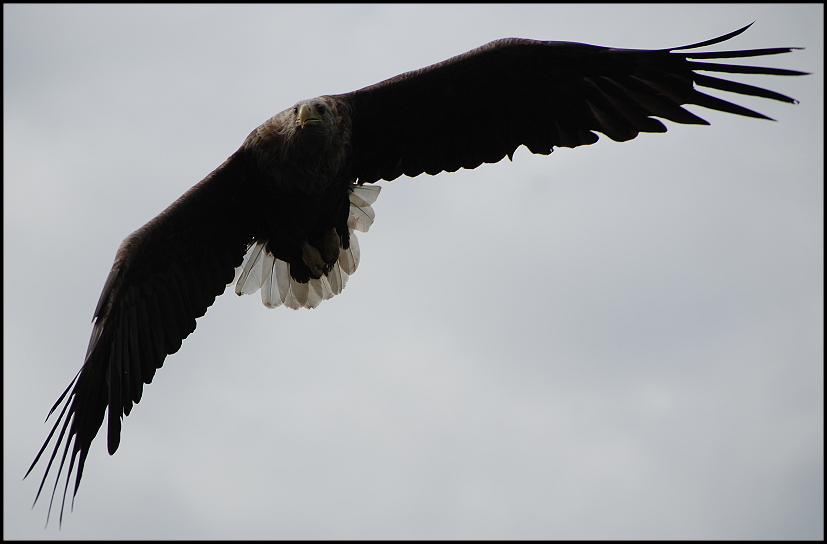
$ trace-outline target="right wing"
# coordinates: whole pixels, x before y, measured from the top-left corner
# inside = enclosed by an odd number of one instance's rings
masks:
[[[166,355],[176,353],[182,342],[196,327],[195,319],[200,317],[233,280],[234,274],[255,234],[260,178],[253,160],[242,147],[206,178],[188,191],[159,215],[125,239],[119,249],[94,314],[94,327],[83,367],[49,412],[50,417],[65,398],[65,403],[49,435],[26,475],[33,470],[63,420],[59,434],[38,491],[36,502],[61,445],[65,444],[50,502],[49,513],[70,446],[74,439],[61,508],[61,521],[70,478],[76,462],[77,468],[73,497],[77,491],[91,443],[101,427],[108,406],[108,451],[112,455],[119,447],[121,417],[129,414],[133,404],[140,401],[144,383],[151,383],[156,369],[162,366]]]

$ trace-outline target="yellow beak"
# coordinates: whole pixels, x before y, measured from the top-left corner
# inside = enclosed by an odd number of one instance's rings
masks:
[[[317,115],[313,108],[303,103],[299,108],[297,121],[303,129],[306,124],[312,122],[320,122],[321,120]]]

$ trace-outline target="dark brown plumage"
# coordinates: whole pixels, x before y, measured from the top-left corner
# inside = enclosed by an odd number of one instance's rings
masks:
[[[121,417],[128,415],[166,356],[176,352],[204,313],[240,269],[236,292],[244,295],[260,289],[266,306],[312,307],[340,292],[360,261],[354,230],[367,231],[374,215],[370,207],[379,190],[362,184],[478,166],[510,157],[521,144],[534,153],[549,154],[553,147],[574,147],[597,142],[597,131],[617,141],[631,140],[641,132],[666,132],[658,117],[679,123],[709,124],[680,106],[694,104],[725,112],[767,119],[761,114],[699,92],[695,85],[794,103],[792,98],[764,89],[696,73],[702,71],[776,75],[802,75],[797,71],[716,64],[704,60],[758,56],[789,52],[792,48],[694,54],[685,50],[721,42],[744,32],[748,26],[719,38],[680,48],[651,51],[613,49],[583,44],[510,39],[496,41],[449,60],[350,93],[305,100],[271,118],[251,133],[237,152],[154,219],[128,237],[121,245],[94,314],[94,327],[83,367],[49,412],[66,400],[49,436],[28,471],[28,476],[59,429],[37,497],[65,440],[52,498],[68,456],[63,502],[75,466],[75,497],[88,451],[109,407],[107,434],[110,455],[118,449]]]

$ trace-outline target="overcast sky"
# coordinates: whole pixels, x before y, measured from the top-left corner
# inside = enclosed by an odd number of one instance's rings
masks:
[[[823,538],[823,5],[691,6],[4,6],[4,538]],[[807,77],[740,76],[740,80],[797,97],[799,106],[748,97],[729,98],[779,120],[770,122],[690,108],[713,126],[668,125],[669,132],[535,156],[522,147],[511,161],[453,173],[384,182],[371,232],[359,235],[363,261],[343,293],[313,310],[265,309],[258,295],[240,298],[227,289],[174,356],[170,356],[124,424],[120,450],[110,458],[102,432],[92,446],[73,513],[44,530],[48,499],[30,509],[44,467],[20,481],[50,429],[42,420],[83,362],[93,311],[119,243],[224,161],[258,124],[301,99],[353,90],[439,61],[499,38],[511,36],[632,48],[678,47],[724,34],[754,21],[752,29],[716,50],[800,45],[808,49],[752,63],[815,72]],[[544,107],[542,97],[515,109]]]

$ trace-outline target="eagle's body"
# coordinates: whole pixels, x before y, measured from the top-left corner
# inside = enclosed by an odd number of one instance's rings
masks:
[[[325,96],[316,99],[302,102],[270,119],[250,134],[239,152],[239,160],[248,162],[253,169],[263,174],[251,190],[260,195],[258,203],[263,207],[252,214],[261,221],[254,235],[256,239],[269,241],[267,249],[278,258],[289,263],[294,277],[304,284],[311,278],[318,279],[337,261],[340,247],[345,250],[350,246],[347,224],[351,179],[348,170],[351,131],[350,116],[339,114],[336,101]]]
[[[128,415],[166,356],[176,352],[204,313],[240,269],[235,291],[245,295],[260,290],[265,306],[313,307],[339,293],[360,261],[354,230],[367,231],[373,221],[372,205],[379,191],[373,182],[475,167],[510,157],[521,144],[534,153],[549,154],[554,147],[573,147],[596,143],[598,131],[617,141],[631,140],[641,132],[666,132],[658,117],[681,123],[708,124],[680,106],[690,104],[757,118],[766,116],[697,91],[696,85],[794,103],[794,99],[763,89],[699,74],[695,70],[778,75],[801,75],[791,70],[737,66],[688,60],[747,57],[789,52],[791,48],[693,54],[684,50],[718,43],[743,32],[746,28],[718,38],[678,49],[651,51],[614,49],[582,44],[514,39],[499,40],[449,60],[349,93],[301,101],[264,122],[222,165],[122,243],[97,305],[93,330],[84,366],[51,410],[67,400],[46,442],[29,470],[37,463],[57,429],[61,429],[40,489],[65,439],[59,474],[72,448],[64,495],[76,465],[75,494],[88,452],[108,410],[108,450],[113,454],[119,446],[121,417]]]

